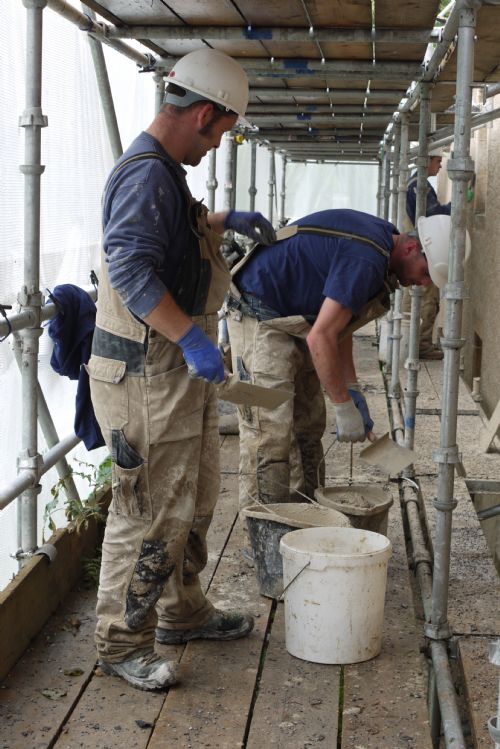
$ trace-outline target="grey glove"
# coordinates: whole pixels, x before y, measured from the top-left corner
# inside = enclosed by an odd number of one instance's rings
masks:
[[[337,440],[341,442],[356,442],[365,440],[365,426],[360,412],[352,400],[341,403],[334,403],[337,427]]]
[[[360,412],[364,423],[366,434],[372,433],[374,423],[370,415],[369,409],[365,397],[361,391],[360,383],[348,383],[347,386],[349,395],[350,395],[356,407]]]

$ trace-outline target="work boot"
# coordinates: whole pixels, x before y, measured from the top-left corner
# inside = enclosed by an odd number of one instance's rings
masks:
[[[133,658],[117,663],[99,660],[99,665],[103,672],[109,675],[119,676],[136,688],[143,690],[151,690],[164,689],[176,683],[177,679],[178,664],[160,657],[153,649],[138,650]]]
[[[198,639],[229,640],[240,638],[245,636],[252,631],[254,624],[253,618],[249,615],[236,611],[223,611],[215,610],[213,614],[206,623],[199,627],[185,630],[178,630],[159,628],[156,629],[156,639],[159,643],[169,645],[186,643],[191,640]]]
[[[433,344],[429,346],[419,350],[419,359],[424,360],[443,360],[443,353],[441,349]]]

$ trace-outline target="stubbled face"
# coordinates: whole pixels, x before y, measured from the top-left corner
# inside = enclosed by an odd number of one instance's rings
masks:
[[[428,176],[432,177],[437,175],[441,168],[442,164],[442,156],[434,156],[429,159]]]
[[[432,284],[428,268],[427,260],[424,254],[418,248],[407,255],[406,255],[403,261],[403,268],[398,276],[400,283],[404,286],[409,286],[413,285],[422,286],[428,286]]]
[[[424,254],[422,253],[420,244],[416,238],[405,234],[394,235],[394,247],[391,254],[390,267],[390,271],[396,275],[401,285],[406,286],[416,285],[421,286],[428,286],[433,284],[429,273],[427,260]]]
[[[190,166],[197,166],[205,155],[213,148],[218,148],[221,142],[222,136],[233,128],[237,120],[237,115],[231,114],[216,118],[211,124],[199,129],[197,137],[183,160],[183,163]]]

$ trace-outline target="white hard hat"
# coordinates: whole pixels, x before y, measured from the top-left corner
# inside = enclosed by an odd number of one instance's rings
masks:
[[[443,157],[444,155],[444,150],[441,148],[432,148],[429,152],[428,154],[429,158],[436,157]]]
[[[189,103],[199,100],[207,100],[215,103],[239,115],[238,123],[247,126],[251,126],[249,122],[243,118],[248,104],[249,90],[247,75],[239,63],[231,57],[220,51],[208,48],[202,48],[187,54],[178,61],[167,76],[167,83],[173,83],[199,97],[189,97]],[[178,103],[175,96],[166,92],[165,103]]]
[[[429,273],[434,284],[439,288],[443,288],[446,284],[448,280],[449,245],[450,245],[451,225],[451,217],[448,215],[437,215],[428,217],[420,217],[417,222],[417,230],[423,253],[425,254],[428,262]],[[470,253],[470,237],[466,230],[466,239],[465,262],[468,260]]]

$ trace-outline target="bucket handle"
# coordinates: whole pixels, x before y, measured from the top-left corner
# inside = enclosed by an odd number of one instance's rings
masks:
[[[320,468],[321,464],[325,461],[327,455],[331,449],[334,445],[339,444],[337,437],[335,437],[324,453],[318,464],[317,469],[317,478],[318,486],[321,486],[320,477]],[[351,444],[351,468],[352,466],[352,442]],[[352,481],[352,472],[349,480]]]
[[[283,589],[280,594],[278,598],[278,601],[282,599],[286,591],[292,584],[302,573],[306,568],[310,566],[311,561],[309,560],[299,571],[287,584]]]
[[[271,510],[268,509],[266,504],[246,490],[247,496],[254,502],[262,507],[268,512],[273,514]],[[319,504],[316,500],[310,497],[297,489],[293,489],[293,492],[298,494],[309,502],[315,505]],[[266,478],[266,481],[282,488],[290,488],[280,482]]]

